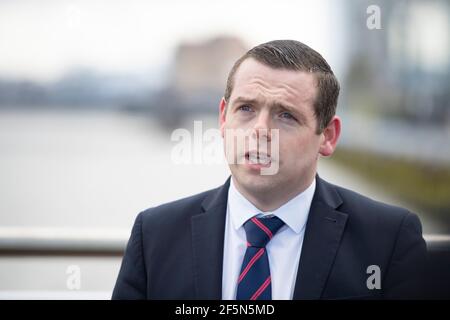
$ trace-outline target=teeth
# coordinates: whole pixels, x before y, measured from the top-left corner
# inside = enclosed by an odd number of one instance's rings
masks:
[[[260,156],[259,158],[259,162],[263,164],[268,164],[270,162],[270,158],[266,156]]]
[[[259,163],[258,162],[258,157],[253,155],[249,155],[249,159],[250,163],[255,164]]]
[[[251,154],[250,153],[249,158],[250,163],[255,164],[259,163],[260,164],[269,164],[271,160],[271,158],[265,155],[259,155],[259,156],[255,154]]]

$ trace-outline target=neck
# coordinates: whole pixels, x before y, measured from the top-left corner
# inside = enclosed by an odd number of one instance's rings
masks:
[[[311,177],[301,182],[298,182],[293,189],[291,184],[287,187],[277,187],[276,190],[270,190],[264,191],[258,190],[253,192],[247,189],[242,186],[232,177],[235,186],[238,191],[259,210],[263,212],[270,212],[275,210],[279,208],[283,205],[288,202],[295,197],[306,190],[311,184],[315,178],[315,174]]]

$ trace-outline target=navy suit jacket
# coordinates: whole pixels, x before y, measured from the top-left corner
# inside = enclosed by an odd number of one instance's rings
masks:
[[[297,275],[293,299],[355,299],[378,298],[404,298],[415,297],[420,291],[418,283],[422,276],[422,267],[426,257],[426,245],[422,235],[421,224],[417,216],[404,209],[377,202],[354,192],[331,184],[316,176],[316,189],[312,202],[306,226],[303,245]],[[114,299],[221,299],[224,238],[229,178],[223,186],[186,198],[143,211],[137,217],[125,253],[112,297]],[[366,282],[374,272],[366,269],[372,264],[380,268],[381,289],[369,289]]]

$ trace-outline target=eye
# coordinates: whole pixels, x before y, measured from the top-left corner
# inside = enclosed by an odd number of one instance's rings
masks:
[[[291,113],[287,112],[282,112],[280,115],[280,117],[285,119],[292,120],[296,120],[296,119]]]
[[[238,110],[247,112],[251,112],[252,110],[250,106],[248,105],[242,105],[238,107]]]

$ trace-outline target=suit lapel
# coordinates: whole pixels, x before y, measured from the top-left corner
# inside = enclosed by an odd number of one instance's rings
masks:
[[[341,240],[342,235],[347,221],[347,214],[346,214],[335,209],[343,202],[334,187],[316,176],[316,190],[312,201],[309,215],[306,227],[295,287],[293,299],[319,299],[322,293]]]
[[[221,299],[222,293],[222,276],[225,223],[228,193],[230,177],[224,185],[213,192],[202,202],[202,208],[204,212],[193,216],[191,219],[194,267],[194,276],[196,296],[197,299],[213,299],[217,300]]]

